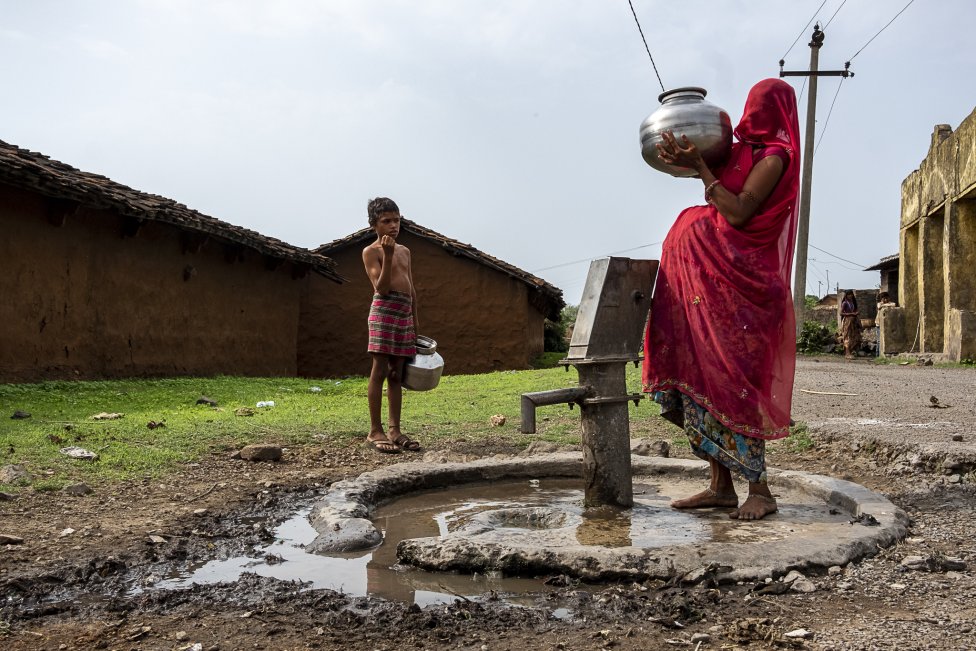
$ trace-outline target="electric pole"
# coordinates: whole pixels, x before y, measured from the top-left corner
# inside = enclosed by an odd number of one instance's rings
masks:
[[[794,308],[796,319],[796,334],[801,332],[805,300],[809,225],[815,132],[817,81],[820,76],[830,76],[853,77],[853,73],[849,72],[850,61],[845,64],[845,69],[841,71],[818,71],[819,50],[824,40],[824,33],[816,23],[810,44],[811,51],[809,71],[783,71],[785,60],[780,60],[780,77],[789,76],[802,76],[809,77],[809,88],[805,132],[805,136],[797,233],[794,285]]]

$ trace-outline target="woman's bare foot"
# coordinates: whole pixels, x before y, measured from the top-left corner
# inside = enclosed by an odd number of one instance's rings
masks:
[[[742,505],[731,513],[728,516],[733,519],[750,520],[759,520],[770,514],[775,513],[778,509],[776,501],[773,497],[754,493],[749,495]]]
[[[670,507],[677,509],[690,509],[720,507],[733,507],[737,506],[738,502],[737,494],[733,491],[726,493],[719,493],[708,488],[703,491],[687,498],[671,501]]]

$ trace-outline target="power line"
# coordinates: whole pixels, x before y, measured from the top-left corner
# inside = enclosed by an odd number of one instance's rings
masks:
[[[840,5],[831,17],[824,26],[822,30],[826,31],[826,29],[840,10],[846,3],[847,0],[843,0]]]
[[[627,0],[629,4],[643,42],[652,64],[655,73],[661,86],[662,92],[664,92],[665,88],[661,79],[650,51],[645,37],[633,6],[631,0]]]
[[[530,271],[530,273],[535,273],[573,265],[591,261],[600,258],[630,252],[649,247],[659,245],[664,243],[660,241],[613,252],[600,256],[590,257],[573,261],[562,263],[555,265]]]
[[[844,80],[846,76],[840,79],[829,109],[820,135],[815,145],[813,155],[815,156],[818,151],[824,137],[834,107]],[[850,61],[862,51],[889,26],[915,1],[909,0],[909,2],[876,34],[853,56],[848,60],[847,65],[850,66]],[[831,16],[824,26],[824,31],[828,27],[842,8],[846,4],[847,0],[843,0]],[[801,98],[805,84],[800,93]]]
[[[815,259],[808,259],[808,264],[814,271],[816,276],[821,280],[825,282],[829,282],[828,278],[824,274],[822,270],[816,265],[811,263],[819,262]]]
[[[863,271],[863,267],[850,266],[844,262],[831,260],[832,261],[818,261],[824,265],[836,265],[841,267],[841,268],[853,271]]]
[[[786,52],[781,58],[781,59],[785,60],[786,57],[801,38],[806,31],[809,26],[817,16],[822,8],[826,4],[826,0],[823,1],[811,18],[803,28],[798,36],[793,43]]]
[[[827,293],[830,293],[830,289],[831,285],[829,275],[829,269],[822,270],[815,265],[811,265],[815,271],[817,276],[822,280],[823,284],[827,289]],[[807,263],[814,262],[818,261],[814,259],[810,259]]]
[[[819,149],[820,144],[823,139],[825,133],[836,101],[845,78],[841,77],[840,81],[831,104],[821,132],[820,137],[817,141],[814,150],[814,157]]]
[[[909,0],[909,2],[876,34],[850,58],[850,62],[859,54],[876,38],[902,14],[915,0]]]
[[[808,244],[809,247],[815,249],[833,257],[839,260],[858,266],[862,271],[867,265],[860,264],[860,263],[843,258],[823,249],[822,249],[811,244]]]
[[[596,258],[587,258],[559,264],[548,267],[536,269],[529,272],[533,274],[554,269],[560,268],[591,261]]]

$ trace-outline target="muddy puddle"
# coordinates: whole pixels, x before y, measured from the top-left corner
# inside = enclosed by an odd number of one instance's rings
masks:
[[[330,589],[351,596],[370,596],[423,606],[436,603],[451,603],[460,596],[474,599],[488,594],[514,604],[533,602],[529,595],[544,590],[543,580],[480,574],[468,575],[428,572],[397,564],[396,548],[401,539],[444,535],[477,513],[503,508],[561,503],[572,509],[582,502],[582,491],[577,480],[553,480],[542,482],[519,482],[464,486],[449,490],[427,491],[404,497],[375,510],[373,521],[383,533],[384,541],[379,547],[364,552],[324,556],[305,552],[304,547],[318,535],[307,519],[312,507],[311,501],[302,504],[294,514],[273,530],[274,542],[256,549],[253,554],[195,564],[174,570],[165,578],[145,588],[151,590],[183,589],[192,585],[236,581],[244,572],[277,579],[303,581],[309,589]]]
[[[635,508],[628,510],[583,508],[582,481],[574,479],[523,480],[463,485],[445,490],[431,490],[408,495],[376,509],[372,519],[385,537],[380,547],[360,553],[325,556],[308,553],[303,548],[317,536],[307,518],[313,503],[307,500],[273,530],[273,540],[245,555],[183,566],[138,591],[176,590],[193,586],[236,581],[245,573],[282,580],[303,582],[307,589],[330,589],[352,597],[367,596],[421,605],[452,602],[460,596],[471,599],[489,597],[517,605],[530,605],[546,587],[542,579],[509,577],[492,574],[460,574],[429,572],[397,564],[396,545],[403,539],[444,536],[491,512],[544,507],[563,513],[566,522],[571,523],[576,543],[609,547],[658,547],[707,541],[760,542],[765,539],[814,533],[820,528],[845,521],[848,516],[831,511],[822,503],[800,493],[781,494],[781,513],[761,527],[728,520],[726,509],[691,512],[671,510],[669,503],[674,496],[690,494],[701,488],[691,480],[670,479],[635,482]],[[515,520],[502,522],[497,533],[501,536],[529,535],[537,523]]]

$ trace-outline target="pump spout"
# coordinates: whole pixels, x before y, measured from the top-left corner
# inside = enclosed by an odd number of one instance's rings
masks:
[[[591,390],[587,385],[576,387],[539,392],[525,393],[521,395],[521,433],[530,434],[536,432],[536,419],[535,410],[537,406],[567,403],[571,406],[575,403],[582,404],[583,399],[589,395]]]

